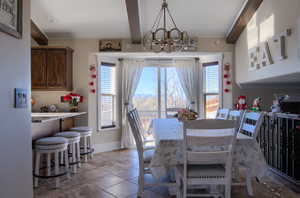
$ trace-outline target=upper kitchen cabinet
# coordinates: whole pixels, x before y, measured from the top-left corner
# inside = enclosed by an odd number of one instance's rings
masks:
[[[46,90],[51,91],[63,90],[72,91],[72,81],[73,81],[72,77],[73,57],[73,49],[66,47],[60,47],[41,46],[37,47],[32,47],[32,90]]]

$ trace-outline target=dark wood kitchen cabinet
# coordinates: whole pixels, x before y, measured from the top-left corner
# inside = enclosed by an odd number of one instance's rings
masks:
[[[32,73],[32,90],[43,90],[52,91],[63,90],[72,91],[72,81],[73,81],[72,77],[73,57],[73,49],[66,47],[57,47],[44,46],[40,47],[32,47],[32,65],[31,69]]]

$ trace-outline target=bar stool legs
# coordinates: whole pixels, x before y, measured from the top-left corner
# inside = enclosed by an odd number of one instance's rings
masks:
[[[80,133],[72,131],[64,131],[66,132],[61,132],[56,134],[55,136],[59,137],[63,137],[67,139],[68,139],[69,147],[68,145],[69,157],[68,155],[69,159],[71,168],[73,173],[77,173],[77,168],[79,168],[81,167],[80,162],[81,161],[80,156]]]
[[[73,131],[75,131],[80,133],[81,139],[81,155],[83,159],[83,163],[84,161],[86,163],[88,160],[93,158],[93,154],[94,150],[92,147],[91,138],[93,130],[92,128],[86,126],[82,126],[80,127],[75,127],[70,129]]]
[[[80,142],[79,142],[75,145],[77,145],[76,153],[77,155],[77,159],[81,160],[79,159],[81,159],[80,152]],[[78,167],[79,168],[81,168],[81,163],[79,160]]]
[[[46,138],[42,138],[36,141],[35,144],[35,159],[34,180],[34,187],[38,187],[39,179],[40,178],[48,179],[51,178],[55,178],[55,187],[58,188],[60,184],[60,180],[59,177],[68,174],[68,158],[65,158],[65,168],[64,172],[60,172],[60,162],[59,155],[63,155],[65,153],[67,154],[68,141],[66,138],[60,137],[50,137]],[[41,156],[45,157],[46,162],[46,166],[44,167],[46,170],[45,176],[40,174],[41,166]],[[54,154],[54,174],[52,174],[51,169],[51,158]]]
[[[54,156],[55,154],[55,175],[58,175],[59,173],[59,152],[55,152]],[[56,183],[55,187],[58,188],[59,188],[59,186],[60,182],[58,177],[56,177]]]
[[[86,163],[88,159],[87,153],[88,149],[87,150],[88,146],[87,141],[87,136],[84,136],[83,139],[83,149],[85,154],[84,157],[84,162]]]
[[[40,165],[40,153],[37,153],[35,159],[35,172],[34,170],[35,175],[39,175]],[[34,187],[38,187],[38,179],[39,181],[38,177],[34,177]]]
[[[88,138],[88,147],[90,152],[89,157],[91,161],[93,158],[93,153],[91,140],[91,136],[86,137]]]

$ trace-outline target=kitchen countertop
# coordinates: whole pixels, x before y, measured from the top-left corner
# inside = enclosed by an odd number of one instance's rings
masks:
[[[48,113],[33,113],[31,114],[32,118],[32,123],[42,123],[57,120],[73,117],[74,117],[86,114],[86,112],[56,112],[52,113],[50,112]]]

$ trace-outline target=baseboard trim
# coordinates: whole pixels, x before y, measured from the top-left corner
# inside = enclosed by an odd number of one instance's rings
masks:
[[[121,142],[119,141],[114,141],[116,142],[103,143],[99,144],[95,144],[93,145],[94,149],[94,153],[99,153],[111,151],[118,150],[121,148]]]

